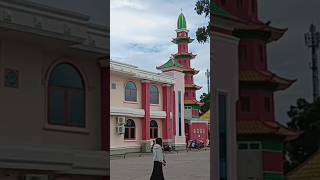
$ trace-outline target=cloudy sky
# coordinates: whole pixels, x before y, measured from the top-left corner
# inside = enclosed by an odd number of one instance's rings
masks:
[[[182,8],[182,10],[187,20],[187,27],[190,31],[188,35],[195,39],[195,33],[197,28],[207,24],[207,20],[202,16],[197,15],[194,9],[196,0],[131,0],[110,0],[111,15],[110,20],[111,52],[111,57],[113,60],[136,65],[141,68],[147,70],[157,72],[156,67],[163,64],[169,59],[170,55],[177,52],[177,46],[170,41],[176,36],[177,20]],[[209,66],[209,56],[210,58],[209,44],[200,44],[195,40],[190,46],[190,51],[198,55],[192,62],[193,67],[200,70],[199,74],[195,76],[195,83],[203,87],[197,94],[199,97],[203,92],[207,92],[206,78],[204,73]]]
[[[318,9],[320,6],[320,0],[310,0],[306,1],[302,0],[265,0],[263,1],[259,1],[260,18],[266,22],[270,20],[272,25],[282,28],[288,28],[288,31],[283,38],[276,42],[268,45],[268,58],[270,70],[284,77],[292,79],[297,79],[297,82],[291,87],[285,91],[279,92],[276,93],[276,116],[278,121],[285,122],[289,120],[286,113],[289,109],[290,105],[295,104],[297,97],[303,97],[311,101],[312,99],[312,80],[311,71],[309,68],[309,64],[311,61],[310,49],[307,48],[304,43],[304,34],[309,28],[310,23],[313,23],[320,27],[320,12]]]
[[[43,4],[49,6],[51,6],[63,9],[77,12],[88,15],[91,17],[91,22],[105,25],[109,25],[109,1],[107,0],[28,0],[30,1]]]
[[[198,27],[206,24],[207,20],[195,13],[194,8],[195,0],[110,0],[111,22],[111,57],[115,60],[137,65],[141,68],[157,72],[155,67],[163,63],[168,60],[169,55],[176,52],[176,46],[171,41],[175,34],[177,18],[182,8],[186,17],[191,38],[195,38],[195,32]],[[318,11],[320,4],[320,0],[265,0],[259,2],[259,11],[260,18],[264,21],[271,21],[272,25],[282,28],[287,28],[289,29],[283,38],[276,42],[268,45],[268,58],[270,70],[284,77],[292,79],[298,79],[296,83],[286,91],[277,92],[275,96],[276,100],[276,118],[283,123],[289,120],[286,114],[291,104],[294,104],[298,97],[304,97],[308,100],[312,100],[312,86],[311,71],[309,68],[310,58],[311,60],[310,51],[304,44],[304,39],[303,35],[308,29],[311,22],[320,27],[320,11]],[[32,1],[56,7],[70,10],[90,15],[92,22],[102,24],[109,25],[109,0],[33,0]],[[195,81],[203,87],[198,96],[203,92],[207,92],[206,79],[204,73],[209,65],[209,44],[200,44],[195,41],[190,46],[190,50],[194,53],[198,55],[192,65],[196,68],[201,70],[199,74],[195,77]]]

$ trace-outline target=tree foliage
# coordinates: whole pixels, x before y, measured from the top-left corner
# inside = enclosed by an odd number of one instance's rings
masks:
[[[285,150],[291,160],[286,164],[285,171],[290,171],[291,170],[303,162],[315,152],[319,149],[320,142],[320,138],[318,138],[320,135],[320,99],[312,103],[307,102],[305,99],[300,98],[297,101],[296,105],[292,105],[287,113],[291,120],[287,123],[288,127],[297,130],[303,133],[296,139],[287,143]]]
[[[208,17],[210,18],[210,14],[212,14],[211,10],[212,12],[211,0],[198,0],[196,3],[195,7],[195,11],[196,11],[198,15],[203,15],[207,18]],[[197,31],[196,32],[197,41],[201,43],[203,43],[208,42],[208,41],[210,34],[210,19],[209,21],[207,26],[199,27]]]
[[[200,96],[200,102],[205,103],[201,106],[200,111],[201,109],[201,114],[205,113],[206,112],[210,109],[210,94],[204,93]]]

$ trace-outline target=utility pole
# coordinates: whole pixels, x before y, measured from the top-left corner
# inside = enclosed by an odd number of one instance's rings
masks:
[[[319,96],[319,86],[318,71],[317,52],[319,47],[320,37],[320,33],[316,30],[316,26],[313,24],[311,24],[308,33],[305,33],[305,42],[307,47],[311,48],[312,56],[312,64],[310,68],[312,69],[313,90],[313,101],[315,101]]]
[[[210,72],[207,68],[207,71],[205,73],[207,80],[208,95],[210,92]]]

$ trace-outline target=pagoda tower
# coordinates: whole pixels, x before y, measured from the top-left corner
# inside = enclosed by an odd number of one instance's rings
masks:
[[[219,12],[225,12],[222,14],[230,19],[233,23],[232,35],[239,38],[238,52],[239,72],[239,100],[237,106],[237,131],[238,153],[238,179],[255,179],[272,180],[270,179],[280,180],[284,179],[284,174],[283,170],[284,162],[283,147],[285,141],[296,137],[298,133],[291,130],[278,123],[275,118],[274,95],[276,91],[284,90],[291,86],[295,81],[280,77],[268,69],[267,54],[267,44],[279,40],[285,33],[288,29],[281,29],[270,26],[270,22],[264,23],[259,20],[257,0],[243,1],[230,1],[218,0],[216,5],[221,8]]]
[[[200,72],[191,66],[191,61],[197,56],[189,52],[189,46],[188,48],[189,43],[192,43],[194,39],[191,39],[188,34],[189,32],[184,14],[183,15],[182,11],[178,18],[176,32],[177,36],[171,41],[176,44],[177,44],[178,50],[177,54],[172,54],[169,62],[175,61],[172,63],[168,63],[168,62],[161,66],[157,68],[163,71],[163,72],[168,71],[169,66],[173,64],[179,66],[183,69],[185,85],[184,102],[185,111],[184,109],[185,127],[185,132],[186,140],[192,139],[201,140],[205,142],[208,138],[208,131],[207,122],[199,120],[200,116],[199,117],[200,106],[203,104],[196,99],[196,91],[202,88],[194,83],[194,76]]]

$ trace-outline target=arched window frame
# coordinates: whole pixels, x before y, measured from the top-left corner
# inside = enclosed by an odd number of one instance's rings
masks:
[[[135,131],[136,128],[134,120],[130,119],[127,119],[125,126],[125,129],[124,140],[135,140],[136,136]]]
[[[127,81],[129,82],[126,82],[124,89],[124,97],[125,101],[132,102],[137,102],[137,88],[136,83],[132,81]],[[128,89],[128,85],[131,83],[133,84],[135,89]]]
[[[159,132],[158,123],[157,124],[156,120],[151,120],[150,123],[150,138],[153,139],[157,138],[159,136]]]
[[[157,86],[155,85],[151,85],[150,88],[150,104],[159,104],[159,90]]]
[[[70,62],[66,61],[60,61],[53,64],[46,74],[46,89],[47,93],[46,97],[47,101],[46,102],[47,110],[46,115],[47,113],[47,124],[50,125],[64,126],[80,128],[86,128],[86,95],[87,87],[85,79],[85,75],[83,74],[78,66]],[[79,77],[81,81],[81,88],[69,87],[54,85],[51,84],[51,78],[55,72],[56,69],[62,65],[66,65],[70,66],[75,70]],[[52,94],[58,92],[63,93],[63,103],[64,107],[63,112],[63,119],[54,119],[52,114],[51,103],[54,98],[51,98]],[[76,106],[71,106],[72,98],[81,97],[81,104],[82,102],[80,113],[81,111],[81,118],[80,122],[74,122],[71,118],[72,114],[71,116],[72,110],[70,110]]]

